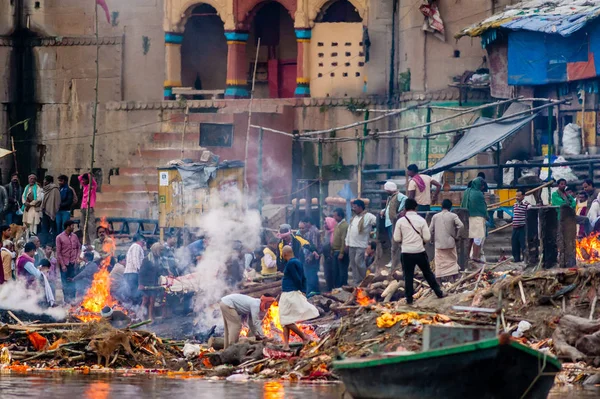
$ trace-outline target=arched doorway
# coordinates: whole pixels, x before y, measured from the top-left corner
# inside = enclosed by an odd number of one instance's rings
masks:
[[[254,11],[255,15],[251,22],[247,50],[247,55],[249,63],[249,84],[251,84],[254,62],[256,55],[256,47],[260,37],[260,45],[255,92],[255,98],[286,98],[293,97],[296,86],[297,66],[297,46],[293,21],[287,9],[277,2],[260,3]]]
[[[207,4],[201,4],[193,9],[185,27],[181,51],[181,79],[183,87],[190,87],[200,90],[224,90],[226,85],[227,65],[227,45],[224,33],[224,25],[215,8]]]
[[[325,23],[349,23],[362,22],[362,19],[355,7],[349,0],[333,0],[333,1],[326,3],[322,8],[314,22]]]

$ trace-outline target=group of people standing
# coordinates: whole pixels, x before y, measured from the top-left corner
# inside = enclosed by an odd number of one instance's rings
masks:
[[[28,177],[28,184],[22,188],[17,174],[12,174],[10,183],[5,186],[0,186],[0,206],[4,206],[2,212],[7,225],[16,224],[25,226],[27,238],[31,236],[38,236],[43,244],[54,243],[55,238],[63,231],[65,222],[71,219],[71,212],[80,201],[74,188],[69,185],[69,178],[65,175],[60,175],[56,180],[50,175],[45,176],[40,186],[37,175],[31,173]],[[89,212],[86,242],[91,243],[95,236],[95,219],[94,210],[96,198],[97,183],[92,176],[90,184],[90,174],[86,173],[78,177],[82,191],[81,208],[82,218],[85,222],[89,207]]]

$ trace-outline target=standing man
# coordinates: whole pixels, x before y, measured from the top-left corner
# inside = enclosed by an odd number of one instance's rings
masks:
[[[587,193],[588,199],[587,201],[588,203],[587,207],[590,208],[592,203],[598,196],[598,191],[595,187],[593,180],[589,179],[584,180],[584,181],[582,186],[584,191]]]
[[[8,208],[6,211],[6,222],[9,226],[14,223],[17,224],[21,224],[18,217],[17,212],[21,206],[21,199],[23,194],[23,190],[19,182],[18,174],[14,173],[11,177],[11,182],[5,186],[7,192],[8,198]]]
[[[526,248],[526,223],[527,211],[531,206],[529,202],[525,201],[524,193],[522,189],[518,189],[516,195],[516,201],[513,208],[513,229],[511,242],[512,244],[512,254],[514,262],[518,263],[523,260],[522,256]]]
[[[309,303],[304,294],[306,286],[306,279],[304,275],[302,265],[300,261],[294,257],[294,252],[290,246],[284,246],[282,250],[283,256],[286,263],[282,280],[282,293],[280,297],[279,315],[280,323],[283,327],[283,350],[289,350],[289,336],[291,331],[298,335],[306,343],[310,342],[310,337],[303,333],[295,323],[315,318],[319,316],[319,312],[316,307]]]
[[[300,222],[299,226],[302,237],[306,238],[311,244],[310,252],[306,257],[304,264],[304,272],[307,279],[307,294],[316,293],[320,293],[318,273],[320,268],[320,254],[322,253],[321,238],[319,229],[311,223],[310,218],[306,217]]]
[[[129,292],[129,297],[135,304],[139,298],[138,284],[139,286],[139,272],[145,257],[144,252],[145,240],[143,236],[139,234],[135,234],[133,241],[133,243],[130,247],[126,255],[126,264],[124,274],[125,283],[128,284]]]
[[[349,261],[348,256],[345,250],[345,242],[348,229],[348,224],[345,219],[345,211],[341,208],[337,208],[334,210],[333,217],[337,224],[334,230],[331,247],[333,263],[333,280],[334,284],[332,288],[339,288],[348,284],[348,271]]]
[[[56,254],[58,265],[60,268],[64,299],[66,303],[70,303],[74,300],[76,295],[74,285],[71,280],[75,275],[75,266],[78,259],[81,245],[77,236],[73,233],[74,229],[74,222],[69,220],[64,223],[64,231],[56,237]]]
[[[219,304],[224,323],[224,349],[238,342],[240,333],[242,326],[242,318],[247,318],[249,328],[258,341],[266,338],[262,329],[262,319],[261,314],[264,315],[275,301],[275,298],[268,294],[262,295],[260,299],[240,294],[231,294],[222,298]]]
[[[3,245],[0,253],[1,255],[3,274],[3,282],[5,283],[14,280],[13,272],[15,265],[16,254],[14,251],[14,245],[12,241],[7,239],[3,241]]]
[[[68,220],[70,220],[71,214],[71,210],[75,202],[74,190],[68,185],[68,177],[65,175],[60,175],[58,178],[60,198],[60,203],[59,210],[56,215],[56,220],[57,234],[60,234],[64,229],[64,223]]]
[[[311,244],[309,241],[302,237],[293,233],[290,224],[284,224],[280,225],[278,237],[280,240],[278,247],[279,252],[278,263],[278,270],[283,271],[285,266],[285,262],[282,251],[283,247],[287,245],[291,247],[294,253],[294,255],[303,265],[307,255],[311,249]]]
[[[96,234],[96,228],[95,223],[96,223],[94,210],[96,201],[96,196],[97,184],[93,176],[91,179],[91,188],[90,185],[90,173],[86,173],[78,177],[80,183],[83,189],[81,207],[81,221],[80,226],[84,226],[85,235],[83,239],[85,244],[91,244],[95,238]],[[89,216],[88,213],[88,204],[89,206]],[[87,226],[85,225],[87,219]]]
[[[365,259],[365,250],[368,246],[371,233],[377,222],[376,216],[366,211],[364,201],[357,199],[352,202],[352,210],[355,214],[350,221],[345,241],[345,248],[349,255],[349,261],[352,272],[355,285],[359,285],[366,276]]]
[[[442,211],[433,216],[430,225],[430,232],[434,239],[435,249],[435,276],[440,280],[445,279],[454,280],[459,272],[458,258],[456,247],[456,241],[459,236],[459,232],[464,226],[457,215],[451,212],[452,206],[452,202],[448,199],[442,200]]]
[[[469,213],[469,236],[470,240],[469,249],[469,254],[472,247],[472,254],[471,258],[476,262],[481,262],[481,250],[486,234],[486,223],[488,216],[487,206],[483,192],[483,180],[478,177],[472,181],[471,187],[467,188],[463,196],[461,207],[467,209]]]
[[[419,170],[416,164],[412,164],[407,167],[407,173],[410,178],[408,186],[408,198],[417,200],[418,205],[417,212],[429,212],[432,202],[436,203],[441,188],[441,184],[428,175],[424,175],[418,174]],[[431,185],[436,188],[432,195],[431,189]]]
[[[23,222],[27,228],[28,235],[37,235],[38,225],[41,220],[41,206],[43,198],[43,193],[42,189],[37,182],[37,176],[34,174],[30,174],[28,178],[29,183],[23,191],[22,200],[23,204],[21,209],[23,213]]]
[[[4,186],[0,186],[0,221],[1,223],[4,219],[6,214],[9,208],[8,197],[7,191]]]
[[[393,182],[389,181],[384,184],[384,190],[388,193],[388,198],[386,202],[386,207],[381,212],[381,217],[385,219],[385,225],[391,244],[391,259],[387,266],[388,267],[395,268],[400,263],[399,254],[399,247],[395,241],[393,240],[394,228],[399,215],[401,216],[404,212],[404,208],[405,202],[408,197],[398,191],[397,185]]]
[[[401,244],[402,261],[405,284],[405,293],[407,304],[412,306],[414,289],[413,284],[415,266],[418,266],[421,270],[425,279],[431,288],[439,298],[445,297],[430,267],[429,261],[423,243],[431,241],[431,235],[425,219],[418,215],[416,211],[418,206],[417,202],[413,199],[408,199],[405,206],[406,212],[405,216],[399,219],[395,229],[394,238],[397,242]]]
[[[40,265],[41,260],[45,259],[45,253],[42,247],[40,239],[36,236],[32,236],[29,240],[29,242],[33,243],[35,245],[36,251],[35,249],[34,260],[34,266],[39,267]]]
[[[43,198],[41,207],[42,215],[42,224],[41,235],[42,245],[55,242],[56,234],[56,217],[60,208],[61,200],[60,190],[58,185],[54,183],[54,179],[53,176],[48,175],[44,177]]]
[[[551,205],[559,207],[558,212],[558,216],[560,220],[560,208],[562,205],[566,205],[574,209],[575,209],[576,205],[576,201],[574,197],[570,195],[566,192],[567,188],[567,184],[566,180],[561,178],[557,181],[558,189],[552,193],[551,198]]]

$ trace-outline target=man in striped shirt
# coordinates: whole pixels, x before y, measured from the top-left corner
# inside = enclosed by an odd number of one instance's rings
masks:
[[[517,190],[516,197],[516,201],[514,205],[513,216],[512,250],[514,262],[521,262],[523,253],[526,248],[526,218],[527,210],[531,206],[528,202],[524,200],[524,192],[521,190]]]

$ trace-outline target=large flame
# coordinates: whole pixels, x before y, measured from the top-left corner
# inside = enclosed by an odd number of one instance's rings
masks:
[[[273,302],[262,321],[262,328],[266,337],[278,339],[279,341],[283,341],[283,328],[279,321],[279,308],[277,302]],[[311,326],[303,324],[297,324],[300,330],[310,337],[318,340],[318,337]],[[247,337],[249,334],[249,329],[247,326],[243,326],[240,332],[240,337]],[[290,336],[290,342],[300,342],[303,340],[292,332]]]
[[[277,338],[283,341],[283,326],[281,326],[279,319],[279,307],[277,302],[273,302],[262,321],[262,326],[265,336],[272,338]],[[308,336],[318,340],[318,336],[316,335],[312,326],[303,324],[297,324],[298,328],[305,334]],[[290,341],[302,341],[302,339],[295,334],[293,332],[290,336]]]
[[[600,262],[600,241],[598,238],[598,233],[592,233],[592,234],[577,241],[576,248],[577,256],[577,260],[584,263],[593,263]]]
[[[118,302],[110,295],[110,275],[108,268],[116,250],[115,240],[111,237],[107,237],[103,244],[102,253],[108,254],[101,262],[99,270],[94,276],[92,284],[90,288],[86,293],[82,302],[80,309],[77,313],[76,317],[85,322],[95,321],[101,319],[100,312],[104,306],[113,306]],[[108,231],[109,226],[104,216],[99,225],[103,227]]]

